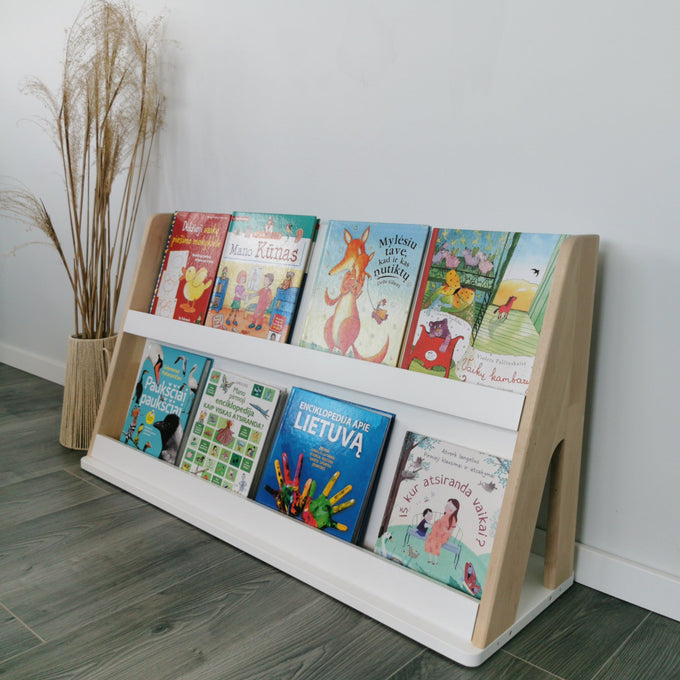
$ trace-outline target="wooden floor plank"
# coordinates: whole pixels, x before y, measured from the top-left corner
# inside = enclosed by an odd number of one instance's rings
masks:
[[[42,637],[50,641],[64,630],[73,630],[86,623],[92,623],[106,613],[126,606],[213,564],[224,563],[238,554],[235,549],[127,494],[105,495],[104,497],[20,524],[5,526],[0,532],[0,601]]]
[[[18,419],[10,424],[0,425],[0,462],[0,487],[8,485],[50,472],[55,472],[80,461],[80,454],[59,446],[55,438],[55,431],[58,435],[61,417],[57,414],[45,414],[31,421],[30,429],[24,419]]]
[[[522,634],[508,643],[503,649],[566,680],[582,680],[592,678],[601,667],[602,663],[612,655],[644,619],[647,614],[645,610],[579,584],[575,584],[539,617],[529,624]]]
[[[13,419],[20,417],[26,424],[28,416],[39,417],[46,412],[52,413],[56,411],[60,413],[63,394],[63,387],[16,369],[0,364],[0,426]]]
[[[19,620],[3,607],[0,607],[0,662],[14,656],[25,652],[41,644],[41,640],[24,626]]]
[[[556,676],[550,673],[502,651],[494,655],[480,666],[475,668],[469,668],[454,664],[447,659],[429,650],[426,650],[388,679],[391,680],[542,680],[556,680]]]
[[[0,363],[0,450],[0,487],[60,469],[79,460],[81,454],[60,446],[58,442],[61,416],[62,387]]]
[[[16,524],[37,518],[107,495],[108,491],[88,483],[62,470],[30,478],[4,487],[0,500],[0,517],[9,524]]]
[[[680,680],[680,622],[655,614],[650,614],[641,625],[597,675],[595,680]]]
[[[257,679],[296,678],[353,679],[386,678],[419,653],[420,647],[389,630],[246,555],[239,555],[224,568],[220,565],[205,570],[199,577],[191,578],[102,618],[94,625],[85,625],[59,639],[0,664],[0,674],[18,680],[25,678],[115,679],[194,680],[201,678]]]
[[[80,462],[80,457],[76,457],[77,462],[70,463],[63,468],[63,469],[70,474],[109,493],[126,493],[119,488],[97,476],[93,475],[82,469]]]

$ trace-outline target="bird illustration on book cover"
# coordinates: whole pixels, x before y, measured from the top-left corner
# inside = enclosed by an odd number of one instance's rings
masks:
[[[212,361],[206,357],[147,340],[120,440],[127,445],[172,464],[176,464],[178,455],[197,394],[202,387],[204,376]]]
[[[300,343],[301,346],[395,367],[398,361],[429,230],[425,225],[331,221],[328,225],[322,254]]]
[[[560,245],[565,235],[442,229],[434,229],[424,261],[422,275],[400,365],[404,368],[448,378],[525,394],[528,387]]]
[[[482,595],[492,547],[510,466],[510,460],[409,431],[406,436],[374,550],[382,556],[479,599]]]

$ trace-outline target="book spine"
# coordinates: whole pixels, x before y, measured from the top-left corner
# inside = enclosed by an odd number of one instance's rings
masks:
[[[287,336],[285,342],[290,343],[294,333],[296,324],[300,316],[300,308],[305,288],[308,282],[308,274],[309,270],[317,243],[317,238],[321,221],[317,218],[311,237],[307,255],[307,259],[305,263],[300,282],[300,287],[293,311]]]
[[[273,413],[261,448],[259,454],[248,492],[247,497],[254,500],[261,481],[273,441],[279,428],[287,397],[285,390],[277,387],[279,393],[276,406]]]
[[[179,211],[174,211],[165,246],[162,260],[156,283],[149,313],[154,314],[156,309],[158,292],[161,280],[165,267],[173,231]]]
[[[403,443],[399,459],[393,476],[389,494],[386,502],[382,519],[379,529],[378,536],[380,536],[387,530],[394,508],[403,472],[407,462],[410,450],[407,444],[411,433],[407,432]]]
[[[368,491],[364,500],[351,542],[357,545],[361,540],[366,527],[368,518],[377,488],[377,482],[380,476],[394,420],[393,414],[385,414],[390,418],[384,430],[383,440],[380,445],[380,451],[369,482]]]
[[[223,254],[225,249],[228,235],[231,225],[232,215],[228,213],[228,218],[227,227],[220,237],[222,242],[219,254],[215,253],[214,265],[212,275],[212,284],[209,293],[203,301],[199,318],[203,319],[199,325],[205,325],[207,320],[208,314],[217,282],[217,279],[220,271]],[[227,213],[223,215],[217,215],[217,217],[227,217]]]
[[[184,429],[182,438],[174,464],[175,466],[179,467],[183,458],[186,447],[193,428],[197,413],[200,406],[208,377],[212,368],[213,362],[212,358],[206,358],[202,373],[198,381],[198,386],[191,407],[189,411]]]
[[[398,366],[407,370],[412,359],[412,353],[413,341],[417,329],[418,321],[421,309],[421,304],[427,288],[431,265],[435,250],[439,233],[439,228],[432,228],[430,231],[428,245],[420,267],[420,276],[417,291],[412,300],[406,336],[403,341]]]
[[[423,270],[425,269],[426,263],[431,261],[430,247],[432,242],[432,235],[434,231],[439,231],[428,226],[428,231],[425,246],[422,250],[416,271],[417,282],[413,289],[409,303],[407,316],[401,337],[400,349],[396,364],[397,368],[401,366],[406,350],[409,346],[407,342],[407,336],[410,332],[413,321],[416,317],[415,308],[420,298],[420,289],[423,279]],[[434,241],[436,244],[436,236]]]

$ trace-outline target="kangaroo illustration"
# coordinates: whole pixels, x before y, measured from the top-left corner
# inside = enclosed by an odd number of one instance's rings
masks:
[[[385,358],[389,345],[389,336],[384,346],[377,354],[371,357],[362,357],[354,344],[360,332],[361,326],[357,301],[363,290],[365,279],[371,275],[365,270],[375,253],[367,254],[365,245],[371,229],[367,227],[360,238],[353,239],[349,231],[344,230],[344,239],[347,246],[345,253],[340,262],[329,270],[330,275],[345,271],[339,295],[332,299],[325,290],[325,303],[335,308],[324,329],[324,338],[331,353],[336,347],[344,356],[351,347],[357,359],[379,363]]]
[[[330,269],[329,274],[333,275],[342,271],[347,270],[353,271],[356,279],[362,287],[366,276],[371,277],[366,271],[366,268],[373,257],[375,253],[367,254],[365,244],[370,233],[370,225],[364,231],[361,237],[357,239],[353,239],[349,231],[344,229],[344,239],[347,246],[345,254],[343,258],[340,262]]]

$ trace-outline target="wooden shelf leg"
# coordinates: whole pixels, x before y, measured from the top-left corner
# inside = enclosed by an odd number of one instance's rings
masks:
[[[549,506],[545,561],[544,586],[553,589],[570,577],[574,569],[574,548],[576,536],[577,513],[587,387],[597,256],[597,239],[588,239],[582,243],[572,274],[575,281],[575,287],[579,292],[579,318],[572,330],[571,369],[569,379],[564,438],[557,447],[551,459]]]
[[[564,439],[557,448],[551,461],[548,514],[548,524],[546,534],[544,584],[546,588],[554,589],[570,577],[573,571],[579,473],[580,446]]]

